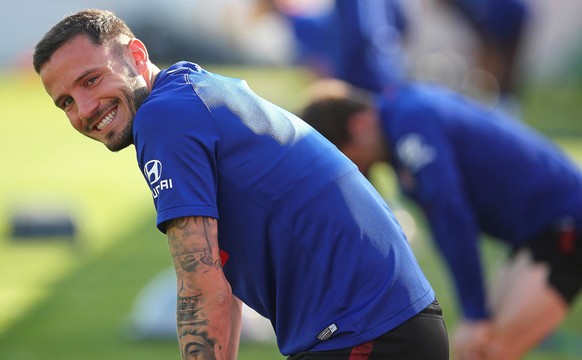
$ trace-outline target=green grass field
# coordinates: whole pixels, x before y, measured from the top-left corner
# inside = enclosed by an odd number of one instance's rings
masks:
[[[48,360],[130,360],[179,359],[176,341],[143,342],[132,340],[126,322],[138,291],[156,274],[171,265],[165,237],[154,228],[154,211],[150,193],[137,167],[133,148],[113,155],[100,144],[76,134],[62,113],[53,106],[35,75],[19,73],[0,75],[0,98],[4,99],[0,113],[0,151],[3,165],[0,183],[0,359],[15,360],[43,359]],[[529,89],[524,98],[524,111],[528,122],[556,139],[562,147],[582,164],[582,119],[578,116],[582,109],[582,92],[578,86]],[[10,218],[19,211],[69,212],[80,227],[74,246],[64,240],[15,241],[10,235]],[[303,98],[304,73],[289,69],[237,69],[221,68],[219,72],[245,78],[258,93],[291,110],[297,109]],[[421,265],[437,291],[450,330],[454,329],[457,318],[455,299],[440,259],[430,244],[421,219],[417,218],[418,231],[411,241]],[[531,360],[551,359],[562,360],[582,358],[582,305],[579,301],[568,319],[558,331],[526,359]],[[239,358],[251,360],[282,359],[274,344],[242,344]],[[501,261],[504,251],[492,242],[485,242],[486,262],[492,267]],[[397,195],[393,187],[385,186],[379,190],[395,208],[410,205]],[[391,178],[391,173],[387,168],[377,167],[374,179]]]

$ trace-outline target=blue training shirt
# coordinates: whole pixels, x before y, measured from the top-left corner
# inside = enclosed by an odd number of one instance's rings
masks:
[[[407,20],[400,0],[336,0],[331,10],[316,14],[286,14],[292,26],[298,45],[300,57],[311,66],[317,68],[329,77],[335,77],[359,87],[376,92],[381,91],[386,85],[400,83],[405,77],[406,72],[405,57],[402,48],[402,38],[407,30]]]
[[[530,6],[528,2],[524,0],[453,0],[452,3],[459,8],[459,10],[467,16],[468,20],[476,26],[499,47],[504,49],[511,45],[516,39],[520,37],[524,27],[530,16]]]
[[[410,84],[379,96],[382,122],[391,150],[402,190],[422,207],[430,223],[435,241],[445,257],[456,283],[464,315],[469,318],[477,319],[486,317],[484,289],[477,243],[480,231],[514,246],[519,246],[566,216],[582,223],[582,176],[578,169],[555,145],[522,123],[457,94],[436,86]]]
[[[219,246],[228,256],[223,269],[235,295],[256,311],[270,320],[275,330],[280,351],[286,355],[308,350],[328,350],[354,346],[371,340],[389,331],[421,311],[435,299],[434,293],[415,260],[405,236],[387,205],[356,167],[330,143],[300,119],[254,94],[243,81],[210,73],[191,63],[181,62],[160,73],[156,79],[151,94],[137,111],[133,129],[138,162],[151,189],[157,211],[157,225],[162,232],[164,222],[177,217],[206,216],[218,219]]]

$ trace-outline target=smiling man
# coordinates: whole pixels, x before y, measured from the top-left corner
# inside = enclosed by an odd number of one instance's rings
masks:
[[[119,18],[109,11],[86,10],[65,18],[45,35],[35,48],[34,65],[49,95],[79,132],[104,144],[113,152],[135,144],[139,166],[152,191],[159,231],[166,232],[177,278],[177,315],[178,337],[183,359],[236,359],[240,334],[241,300],[271,321],[281,353],[293,359],[448,359],[448,340],[440,306],[432,289],[415,260],[404,233],[386,203],[354,165],[328,141],[299,118],[254,94],[243,81],[210,73],[190,62],[179,62],[162,71],[149,60],[146,47]]]
[[[106,42],[100,47],[88,36],[77,36],[69,41],[62,39],[62,46],[51,54],[48,49],[39,48],[35,56],[35,61],[46,61],[47,55],[51,59],[40,68],[35,68],[39,73],[47,91],[51,96],[56,106],[64,110],[74,128],[86,136],[102,142],[112,151],[117,151],[133,144],[132,126],[136,111],[148,95],[153,80],[159,69],[147,66],[147,53],[143,44],[138,40],[125,35],[119,35],[117,42]],[[138,63],[134,64],[124,61],[112,61],[113,59],[122,60],[126,48],[126,44],[134,56],[141,57]],[[144,75],[139,73],[145,71]]]

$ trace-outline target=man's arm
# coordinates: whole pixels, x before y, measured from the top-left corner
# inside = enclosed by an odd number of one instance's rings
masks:
[[[166,232],[177,278],[177,327],[179,344],[183,360],[192,359],[217,359],[224,360],[229,359],[230,346],[233,318],[237,317],[231,313],[236,309],[235,302],[230,286],[223,274],[221,261],[219,256],[217,220],[209,217],[185,217],[171,220],[166,223]],[[232,339],[236,345],[239,339]]]
[[[464,316],[472,320],[485,319],[488,315],[485,303],[485,289],[478,243],[480,232],[475,212],[465,191],[466,187],[465,180],[467,176],[458,162],[457,149],[443,124],[449,120],[440,118],[449,115],[438,106],[434,106],[433,100],[429,100],[425,93],[419,92],[424,98],[401,115],[407,120],[399,122],[392,141],[395,145],[395,157],[401,165],[398,171],[401,187],[423,208],[431,227],[433,237],[448,266],[455,283],[458,297]]]
[[[231,313],[232,319],[231,332],[229,344],[228,355],[228,359],[238,359],[238,351],[240,340],[241,331],[242,323],[242,303],[240,299],[233,295],[232,298],[233,300],[231,306],[232,308]]]

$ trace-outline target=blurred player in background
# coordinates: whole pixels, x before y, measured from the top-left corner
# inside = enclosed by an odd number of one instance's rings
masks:
[[[263,0],[274,4],[276,9],[286,17],[295,35],[298,61],[318,77],[333,77],[371,91],[378,92],[387,84],[395,84],[409,77],[408,60],[404,47],[412,26],[405,5],[398,0]],[[476,84],[488,97],[493,96],[496,100],[495,106],[515,115],[520,114],[518,101],[519,89],[519,58],[525,37],[530,11],[529,7],[524,0],[440,0],[463,17],[476,34],[478,43],[478,66],[490,75],[482,79],[494,79]]]
[[[500,107],[511,111],[518,106],[516,98],[519,94],[519,58],[523,45],[531,10],[526,0],[439,0],[456,11],[466,19],[469,26],[473,29],[479,40],[479,52],[477,56],[481,68],[493,76],[497,83],[493,84],[489,83],[480,84],[486,92],[498,92]]]
[[[384,86],[402,81],[406,76],[405,58],[401,45],[405,37],[408,25],[404,11],[399,0],[317,0],[269,0],[274,2],[275,6],[288,20],[295,35],[297,45],[298,61],[312,71],[316,77],[335,77],[371,91],[381,91]]]
[[[236,359],[239,341],[241,300],[271,321],[281,353],[293,359],[448,359],[448,340],[441,311],[432,288],[418,266],[404,234],[388,206],[352,162],[340,153],[332,144],[297,117],[254,94],[243,81],[209,73],[194,63],[180,62],[161,70],[149,60],[146,47],[121,20],[109,11],[89,10],[68,16],[52,28],[37,45],[33,64],[54,104],[63,110],[76,130],[116,151],[135,144],[138,163],[151,190],[157,213],[157,227],[167,235],[178,282],[177,319],[179,341],[183,359]]]
[[[412,83],[385,90],[382,94],[373,96],[340,81],[326,81],[314,87],[314,97],[303,113],[303,118],[334,143],[366,174],[371,166],[380,161],[389,161],[397,173],[400,189],[424,211],[437,246],[444,257],[455,283],[462,314],[462,319],[453,337],[455,360],[502,360],[519,359],[560,324],[582,286],[582,174],[566,155],[551,142],[522,123],[457,94],[439,87]],[[497,280],[486,295],[478,241],[482,232],[503,242],[512,250]]]

